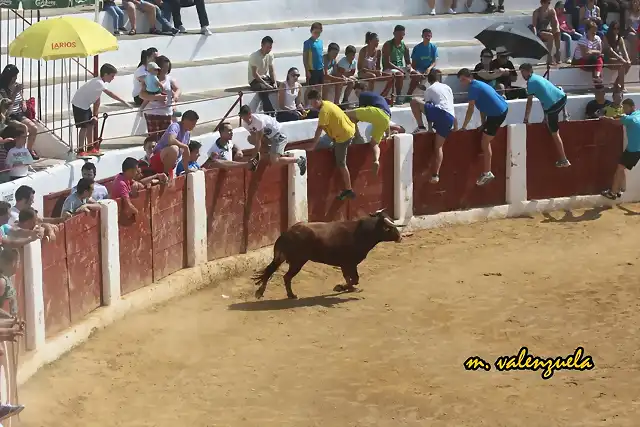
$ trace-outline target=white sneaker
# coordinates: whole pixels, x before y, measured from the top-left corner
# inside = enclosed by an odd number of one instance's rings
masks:
[[[494,174],[492,172],[488,172],[486,173],[482,173],[476,183],[478,186],[482,186],[486,184],[495,178]]]
[[[200,31],[201,34],[204,35],[208,36],[212,34],[212,32],[206,27],[202,27]]]
[[[430,15],[435,16],[436,14],[435,8],[431,10]]]
[[[187,31],[183,25],[180,25],[178,28],[179,33],[186,33]]]
[[[416,134],[425,133],[429,131],[425,128],[418,127],[412,132],[412,134]]]
[[[449,15],[450,14],[454,14],[455,16],[456,12],[456,11],[451,8],[448,10]]]

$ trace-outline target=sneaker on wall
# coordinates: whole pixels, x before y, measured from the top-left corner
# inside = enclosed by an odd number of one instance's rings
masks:
[[[206,27],[202,27],[200,33],[207,36],[212,34],[212,32]]]
[[[187,31],[183,25],[180,25],[178,28],[179,33],[186,33]]]

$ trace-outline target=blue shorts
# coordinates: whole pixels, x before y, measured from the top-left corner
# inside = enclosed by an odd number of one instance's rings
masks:
[[[445,138],[451,133],[454,123],[454,118],[451,114],[446,111],[434,106],[432,103],[425,103],[424,108],[424,114],[428,122],[432,123],[432,125],[435,130],[437,134]]]

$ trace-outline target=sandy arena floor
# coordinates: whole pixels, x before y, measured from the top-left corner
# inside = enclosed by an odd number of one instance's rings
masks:
[[[263,302],[252,299],[254,288],[246,277],[132,316],[95,335],[89,342],[40,372],[21,389],[21,401],[28,406],[22,415],[22,426],[240,427],[499,426],[637,426],[640,419],[639,327],[640,317],[639,204],[623,208],[599,209],[499,221],[420,232],[398,244],[381,244],[360,267],[362,292],[337,296],[330,290],[343,279],[339,271],[310,263],[293,282],[299,301],[286,301],[280,275],[269,284]],[[497,356],[516,354],[522,345],[541,357],[568,356],[580,345],[593,357],[595,368],[589,371],[557,371],[550,380],[542,380],[540,371],[466,371],[462,366],[467,357],[478,355],[493,363]]]

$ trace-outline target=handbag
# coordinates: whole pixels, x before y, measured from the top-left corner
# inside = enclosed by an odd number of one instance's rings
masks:
[[[26,102],[26,108],[25,115],[28,119],[33,120],[35,120],[36,116],[36,111],[35,107],[36,105],[36,101],[34,97],[30,97]]]

